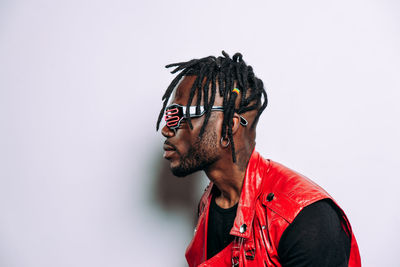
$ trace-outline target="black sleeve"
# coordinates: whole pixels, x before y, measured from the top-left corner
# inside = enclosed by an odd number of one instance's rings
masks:
[[[278,250],[278,254],[281,263],[283,267],[320,266],[329,267],[348,266],[351,240],[341,226],[341,220],[336,211],[334,204],[330,201],[326,200],[322,200],[305,207],[296,217],[292,223],[287,228],[284,232],[279,243]]]

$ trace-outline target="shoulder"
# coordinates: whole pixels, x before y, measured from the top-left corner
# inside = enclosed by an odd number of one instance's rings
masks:
[[[336,206],[331,200],[323,200],[314,203],[304,208],[286,229],[281,237],[278,248],[278,253],[282,262],[286,266],[346,266],[349,259],[350,251],[350,239],[343,228],[340,214],[337,211]]]
[[[260,195],[262,203],[268,208],[282,217],[287,221],[291,223],[300,211],[305,207],[313,203],[323,199],[331,199],[331,196],[323,189],[310,179],[299,173],[279,163],[262,158],[261,162],[265,165],[268,164],[263,176],[262,194]]]

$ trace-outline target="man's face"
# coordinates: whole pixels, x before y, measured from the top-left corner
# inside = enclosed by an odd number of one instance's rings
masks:
[[[219,159],[219,151],[220,127],[217,119],[222,116],[222,112],[212,112],[204,133],[200,139],[199,134],[204,121],[205,116],[191,119],[193,129],[191,129],[185,120],[182,121],[179,128],[174,131],[165,126],[162,129],[163,136],[167,138],[164,144],[164,158],[170,161],[170,167],[173,174],[180,177],[186,176],[199,170],[205,169],[211,165]],[[171,103],[179,104],[186,107],[188,101],[191,87],[197,76],[186,76],[181,82],[178,87]],[[197,98],[196,95],[191,104],[196,105]],[[214,105],[218,105],[219,99],[217,98]]]

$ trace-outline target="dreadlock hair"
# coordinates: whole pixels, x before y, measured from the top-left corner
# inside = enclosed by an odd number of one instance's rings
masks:
[[[187,105],[186,114],[188,126],[193,129],[189,112],[189,108],[197,92],[196,114],[200,114],[200,105],[203,94],[205,114],[205,119],[200,132],[199,137],[201,138],[211,115],[211,109],[214,104],[217,88],[216,84],[218,81],[218,93],[223,99],[223,110],[224,116],[222,128],[222,137],[228,136],[231,146],[233,162],[236,162],[235,146],[232,134],[233,119],[234,113],[241,114],[251,110],[257,109],[256,117],[251,126],[253,128],[264,110],[268,104],[267,95],[262,80],[256,77],[251,66],[247,65],[243,60],[242,54],[238,53],[234,54],[232,58],[223,50],[222,55],[217,58],[212,56],[166,65],[166,68],[175,67],[171,72],[173,74],[180,72],[172,81],[166,90],[162,98],[163,104],[157,122],[156,129],[159,129],[160,122],[164,114],[166,106],[173,91],[181,79],[186,75],[197,75],[197,77],[192,85]],[[234,107],[238,94],[232,91],[235,87],[239,89],[241,93],[240,103],[238,108]],[[211,89],[211,96],[209,97],[209,89]]]

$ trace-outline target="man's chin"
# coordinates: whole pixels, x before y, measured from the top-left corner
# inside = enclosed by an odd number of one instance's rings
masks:
[[[172,174],[178,177],[184,177],[189,175],[201,169],[198,168],[195,168],[186,166],[181,164],[177,164],[176,162],[171,162],[170,167]]]
[[[184,177],[192,173],[193,173],[193,171],[191,172],[183,169],[179,167],[171,167],[171,170],[172,174],[178,177]]]

